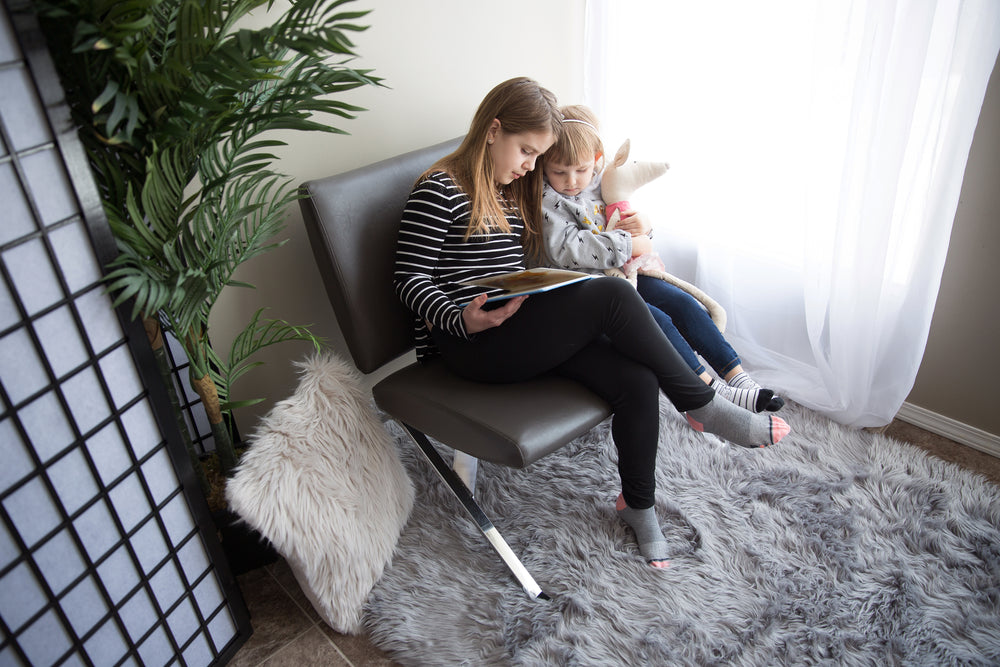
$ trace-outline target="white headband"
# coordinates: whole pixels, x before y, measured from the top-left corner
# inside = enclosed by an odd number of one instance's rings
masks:
[[[592,124],[587,121],[578,119],[570,119],[564,118],[561,123],[580,123],[585,125],[589,127],[596,132],[600,131]]]

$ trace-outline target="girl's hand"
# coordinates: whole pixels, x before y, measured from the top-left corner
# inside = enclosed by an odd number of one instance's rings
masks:
[[[654,248],[651,239],[647,236],[641,235],[643,236],[636,236],[632,237],[632,257],[636,257],[653,252]]]
[[[632,210],[623,213],[621,218],[615,228],[629,232],[632,236],[648,235],[651,229],[651,225],[644,216]]]
[[[464,307],[462,314],[467,334],[473,334],[500,325],[517,311],[527,296],[516,297],[508,300],[502,307],[488,311],[481,309],[487,299],[487,294],[481,294]]]

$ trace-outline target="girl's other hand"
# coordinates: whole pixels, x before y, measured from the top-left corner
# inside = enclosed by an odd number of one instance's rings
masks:
[[[616,225],[616,229],[620,229],[628,232],[633,236],[648,235],[651,229],[651,225],[648,221],[645,216],[634,211],[630,210],[623,213],[621,219]]]
[[[483,310],[482,308],[487,299],[487,294],[481,294],[464,307],[462,315],[467,333],[472,334],[500,325],[517,311],[527,296],[515,297],[509,300],[501,307],[491,310]]]

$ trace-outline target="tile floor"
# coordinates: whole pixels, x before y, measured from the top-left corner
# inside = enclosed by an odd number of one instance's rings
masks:
[[[391,667],[396,664],[366,638],[343,635],[334,631],[321,620],[304,595],[286,563],[279,562],[241,575],[238,580],[250,611],[254,633],[229,664],[239,667],[312,667]],[[936,435],[904,422],[897,420],[881,430],[893,438],[914,444],[941,458],[978,472],[1000,485],[1000,459]]]
[[[305,596],[286,562],[280,561],[238,576],[237,580],[249,608],[254,632],[228,665],[239,667],[389,667],[396,665],[366,638],[339,634],[322,621]]]

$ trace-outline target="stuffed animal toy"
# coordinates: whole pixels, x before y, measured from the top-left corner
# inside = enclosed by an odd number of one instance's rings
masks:
[[[614,160],[604,168],[601,183],[602,197],[606,205],[605,214],[607,221],[607,229],[613,229],[621,217],[621,213],[630,209],[629,198],[640,187],[658,178],[667,172],[669,164],[665,162],[652,162],[628,161],[630,150],[630,140],[626,139],[615,155]]]
[[[630,140],[626,139],[615,155],[614,160],[606,166],[602,176],[601,185],[602,198],[605,202],[606,230],[613,230],[621,219],[622,213],[631,209],[629,199],[638,188],[662,176],[669,168],[669,163],[629,160]],[[664,280],[688,292],[704,306],[720,332],[724,332],[726,324],[726,312],[720,305],[700,289],[666,272],[665,267],[656,253],[649,253],[631,259],[620,269],[609,269],[606,274],[626,278],[634,285],[638,274],[646,275]]]

